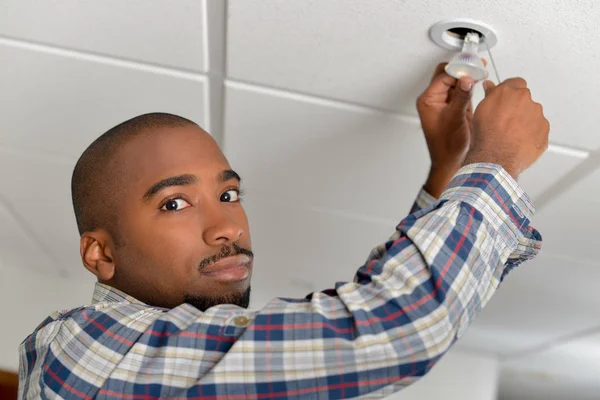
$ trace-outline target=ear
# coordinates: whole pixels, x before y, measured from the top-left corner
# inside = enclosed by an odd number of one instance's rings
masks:
[[[80,241],[80,253],[84,266],[91,272],[101,281],[109,281],[114,277],[116,267],[113,260],[110,236],[106,231],[102,230],[87,232],[82,235]]]

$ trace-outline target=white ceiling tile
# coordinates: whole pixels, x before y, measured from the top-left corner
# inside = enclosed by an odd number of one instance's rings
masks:
[[[548,149],[536,163],[522,174],[519,179],[519,184],[534,200],[545,191],[551,187],[588,157],[587,152],[573,151],[559,146],[551,145]]]
[[[526,391],[530,395],[526,398],[545,400],[561,400],[565,399],[584,400],[597,399],[600,391],[600,382],[598,378],[600,371],[600,335],[595,335],[559,344],[541,352],[509,360],[503,363],[502,386],[505,394],[502,398],[510,399],[515,398]]]
[[[525,263],[509,274],[495,295],[461,340],[462,344],[474,349],[482,349],[505,355],[517,354],[523,350],[548,343],[559,338],[585,330],[599,324],[594,317],[600,300],[600,294],[596,289],[600,276],[600,270],[597,265],[578,262],[571,258],[559,258],[549,255],[543,250],[533,262]]]
[[[242,173],[246,189],[250,193],[306,206],[320,207],[351,215],[397,222],[407,214],[418,191],[424,182],[429,166],[429,158],[419,123],[416,119],[398,117],[330,102],[320,102],[307,98],[235,84],[228,84],[226,90],[226,110],[224,150],[233,166]]]
[[[600,80],[592,79],[600,62],[600,53],[593,50],[600,42],[588,34],[595,31],[600,15],[600,5],[591,1],[573,2],[558,0],[538,0],[526,2],[510,0],[490,2],[466,0],[447,1],[437,0],[423,2],[388,0],[373,2],[358,0],[317,1],[295,0],[229,0],[228,69],[230,78],[298,91],[404,113],[415,114],[415,98],[424,89],[435,64],[452,56],[429,41],[428,30],[433,24],[441,20],[458,17],[469,17],[487,22],[497,29],[499,42],[492,52],[502,79],[514,76],[525,76],[533,92],[534,99],[541,102],[552,125],[552,140],[558,143],[591,149],[600,146],[600,136],[591,134],[596,130],[595,94],[600,92]]]
[[[2,268],[11,267],[17,267],[30,269],[48,273],[55,273],[59,272],[58,266],[47,252],[42,249],[40,245],[28,232],[27,228],[23,226],[18,217],[13,214],[6,206],[3,196],[0,193],[0,265]]]
[[[561,194],[554,198],[537,212],[534,221],[541,231],[544,241],[544,252],[562,257],[571,260],[585,261],[600,266],[597,250],[598,227],[600,226],[600,200],[598,188],[600,188],[600,168],[596,170],[576,183]]]
[[[510,371],[510,373],[504,372],[501,376],[498,400],[598,400],[598,385],[594,383],[583,385],[558,376],[552,377],[542,373],[530,373],[519,371]],[[559,364],[562,360],[553,360]]]
[[[60,1],[28,0],[3,0],[0,10],[0,35],[104,55],[197,71],[205,71],[207,60],[205,54],[204,1],[188,0],[173,0],[169,1],[157,0],[106,0],[101,2],[72,0]]]
[[[21,154],[0,149],[0,194],[27,225],[30,230],[48,252],[60,270],[70,275],[80,276],[85,271],[79,255],[79,237],[72,207],[70,185],[71,175],[75,162],[61,162],[48,160],[44,158]],[[21,248],[15,246],[13,257],[18,257],[24,242],[17,240]],[[35,257],[40,257],[37,263],[42,263],[48,257],[41,257],[39,253],[30,255],[35,262]],[[0,229],[0,235],[7,235],[9,227],[2,225]],[[7,249],[7,254],[11,255],[11,251]]]
[[[210,107],[210,133],[221,143],[223,132],[223,119],[224,87],[223,82],[225,78],[226,34],[227,4],[224,0],[206,0],[206,20],[209,64],[207,69],[211,71],[208,77],[208,91]]]
[[[38,152],[62,155],[75,160],[91,142],[111,127],[140,114],[157,111],[175,113],[191,119],[205,127],[208,123],[206,93],[207,88],[205,76],[199,75],[172,76],[145,70],[138,70],[8,46],[0,44],[0,59],[11,61],[3,65],[3,72],[0,76],[0,91],[8,95],[0,97],[0,145],[32,150]]]

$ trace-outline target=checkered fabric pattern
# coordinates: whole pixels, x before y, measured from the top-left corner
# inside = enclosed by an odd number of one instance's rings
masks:
[[[332,289],[311,294],[303,299],[275,299],[256,312],[231,305],[221,305],[202,312],[187,304],[171,309],[161,309],[147,305],[113,288],[97,284],[92,304],[49,316],[20,346],[20,398],[125,399],[262,399],[307,398],[313,399],[378,398],[402,389],[425,375],[462,334],[475,315],[489,300],[508,271],[536,255],[541,247],[541,235],[529,225],[533,207],[527,195],[502,168],[489,164],[477,164],[462,168],[438,201],[422,191],[412,213],[400,223],[391,238],[372,252],[352,282],[338,283]]]

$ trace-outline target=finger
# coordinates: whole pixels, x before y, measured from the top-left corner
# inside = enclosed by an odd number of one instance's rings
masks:
[[[487,80],[483,82],[483,86],[486,98],[496,87],[496,86],[492,81],[488,80]]]
[[[451,98],[449,104],[450,107],[466,112],[471,102],[472,94],[473,94],[472,90],[474,83],[473,79],[469,77],[463,77],[459,79],[456,88],[452,90]]]
[[[473,87],[475,82],[472,78],[468,77],[461,77],[458,82],[457,88],[458,86],[462,91],[467,93],[470,92]]]
[[[455,84],[450,88],[447,99],[447,103],[450,104],[456,96],[460,98],[464,96],[466,92],[469,98],[472,97],[472,93],[468,93],[474,88],[475,82],[472,78],[465,76],[458,80],[455,80]],[[459,99],[459,103],[463,103],[460,101]]]
[[[485,66],[487,67],[487,60],[483,58],[482,59],[481,58],[482,62],[484,65]]]
[[[469,101],[466,111],[466,115],[465,116],[468,122],[469,126],[470,126],[472,121],[473,115],[473,105],[472,101]]]
[[[436,76],[431,83],[426,91],[431,94],[447,94],[457,83],[457,79],[449,75],[444,71]]]
[[[431,82],[433,82],[439,74],[445,73],[445,68],[448,63],[444,62],[439,64],[438,64],[432,76]]]

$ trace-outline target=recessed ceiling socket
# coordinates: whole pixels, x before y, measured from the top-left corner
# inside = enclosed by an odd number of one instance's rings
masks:
[[[476,33],[480,38],[480,43],[486,43],[489,48],[494,47],[498,41],[496,31],[488,24],[481,21],[465,18],[458,18],[439,22],[432,26],[430,30],[430,36],[434,43],[444,48],[455,51],[459,51],[463,48],[465,36],[469,33]]]

